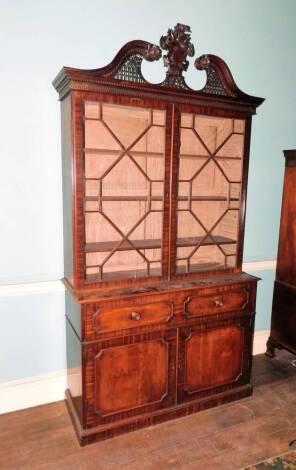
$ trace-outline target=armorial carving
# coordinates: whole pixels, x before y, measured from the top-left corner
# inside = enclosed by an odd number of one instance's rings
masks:
[[[163,85],[169,85],[178,86],[178,82],[180,87],[186,87],[182,74],[182,72],[187,70],[189,63],[186,57],[192,57],[194,54],[194,47],[191,41],[190,31],[191,31],[189,26],[178,23],[173,29],[168,29],[167,35],[160,37],[160,47],[164,50],[168,51],[166,55],[163,56],[164,66],[168,68],[166,79]]]

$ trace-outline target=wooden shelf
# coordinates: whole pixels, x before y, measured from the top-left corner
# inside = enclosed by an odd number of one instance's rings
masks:
[[[147,196],[103,196],[99,198],[99,196],[87,196],[86,198],[85,196],[85,201],[97,201],[100,199],[104,201],[148,201],[149,199]],[[152,201],[162,201],[164,197],[160,196],[152,196],[150,199]]]
[[[176,269],[176,273],[179,274],[183,274],[202,271],[225,269],[228,267],[223,264],[215,263],[202,263],[198,264],[190,265],[190,271],[187,271],[186,266],[177,266]]]
[[[236,241],[232,239],[226,237],[220,236],[212,236],[215,241],[215,242],[208,236],[207,236],[202,243],[202,245],[206,245],[227,244],[232,244],[236,243]],[[177,247],[180,247],[195,246],[200,243],[203,237],[187,237],[185,238],[177,238],[177,244],[176,242]]]
[[[84,152],[90,154],[95,154],[93,155],[100,154],[101,154],[113,156],[118,156],[125,151],[121,148],[116,149],[107,149],[89,148],[84,148]]]
[[[100,199],[103,201],[148,201],[149,199],[152,201],[162,201],[164,197],[160,196],[153,196],[150,198],[147,196],[102,196],[101,198],[98,196],[86,196],[84,201],[97,201]],[[229,199],[225,196],[193,196],[189,198],[186,196],[180,196],[176,198],[179,201],[189,201],[187,200],[196,201],[226,201]],[[229,198],[230,201],[239,201],[239,198]]]
[[[86,243],[85,248],[86,253],[99,252],[107,252],[112,251],[119,242],[117,241],[110,241],[106,242]],[[133,245],[138,249],[157,249],[161,248],[161,239],[151,239],[149,240],[132,240]],[[202,243],[202,245],[231,244],[235,244],[237,242],[234,240],[226,237],[218,236],[214,237],[215,242],[208,236]],[[182,247],[195,246],[199,244],[203,237],[189,237],[185,238],[177,238],[177,247]],[[129,251],[135,249],[125,240],[117,250],[118,251]]]
[[[110,241],[106,242],[87,243],[84,250],[88,253],[95,252],[107,252],[112,251],[119,242],[117,241]],[[161,239],[154,239],[152,240],[133,240],[132,242],[134,246],[138,249],[156,249],[161,248]],[[121,246],[116,251],[127,251],[135,249],[126,241],[124,241]]]
[[[126,153],[125,149],[121,148],[114,150],[116,149],[112,149],[90,148],[84,148],[84,152],[89,154],[98,155],[102,155],[118,156],[123,153]],[[128,152],[129,153],[133,156],[137,157],[137,156],[141,157],[142,156],[147,157],[145,156],[154,157],[163,157],[164,159],[165,152],[158,152],[140,151],[136,151],[132,149],[129,149]]]
[[[161,276],[161,268],[150,268],[150,274],[147,273],[147,269],[139,270],[130,270],[109,272],[103,273],[102,280],[99,274],[90,274],[86,275],[86,282],[112,281],[112,280],[117,279],[138,278],[150,276]],[[214,263],[201,263],[199,264],[195,264],[190,266],[190,273],[193,272],[224,269],[226,268],[224,264]],[[176,274],[185,274],[188,272],[185,266],[178,266],[176,270]]]
[[[196,201],[210,201],[208,202],[215,201],[226,201],[229,199],[225,196],[220,196],[216,195],[218,196],[190,196],[192,197],[184,196],[178,196],[177,199],[179,201],[189,201],[187,200]],[[229,198],[230,201],[239,201],[239,198]]]
[[[230,161],[236,160],[240,160],[241,162],[242,158],[240,157],[234,157],[222,156],[214,155],[213,157],[210,155],[204,155],[186,154],[183,153],[179,155],[179,158],[198,159],[206,160],[210,158],[228,160],[232,160]]]
[[[103,155],[118,156],[123,153],[126,153],[125,149],[121,148],[115,149],[89,148],[84,148],[84,152],[88,154],[99,155]],[[212,158],[220,160],[240,161],[243,159],[240,157],[233,157],[214,155],[213,157],[210,155],[205,155],[185,154],[183,153],[179,155],[179,158],[186,158],[191,159],[206,160]],[[136,156],[143,157],[141,156],[148,157],[158,157],[156,158],[164,157],[165,152],[138,151],[129,148],[128,152],[133,156],[138,157]]]
[[[120,279],[136,278],[157,276],[161,276],[161,268],[150,268],[150,274],[147,273],[147,269],[139,270],[141,269],[135,270],[130,270],[109,272],[103,273],[102,280],[99,274],[86,274],[86,282],[93,282],[110,281]]]

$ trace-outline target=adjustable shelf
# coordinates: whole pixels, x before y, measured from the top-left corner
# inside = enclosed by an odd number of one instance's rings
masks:
[[[150,157],[159,157],[163,158],[164,155],[163,152],[141,151],[137,151],[132,149],[132,148],[128,150],[120,149],[120,148],[116,150],[111,149],[93,148],[84,148],[84,152],[88,154],[101,155],[119,156],[120,154],[125,153],[129,153],[133,156],[145,157],[149,156]]]
[[[149,201],[147,200],[154,201],[162,201],[164,197],[160,196],[153,196],[149,198],[150,197],[144,196],[94,196],[86,196],[84,201],[100,201],[98,200],[105,201]]]
[[[106,281],[112,281],[117,279],[121,279],[140,278],[150,276],[157,276],[161,275],[161,270],[158,268],[150,268],[149,270],[145,269],[125,270],[119,270],[115,272],[105,272],[101,278],[100,274],[86,274],[86,282],[99,282],[103,280]]]
[[[179,201],[210,201],[208,202],[215,201],[239,201],[239,198],[229,198],[226,196],[220,196],[217,195],[213,196],[178,196],[177,199]]]
[[[144,196],[86,196],[84,201],[100,201],[98,200],[105,201],[160,201],[164,200],[162,196],[150,196],[152,197]],[[179,201],[210,201],[208,202],[215,201],[239,201],[239,198],[227,198],[227,196],[190,196],[190,198],[186,196],[178,196],[177,199]]]
[[[219,159],[228,160],[232,161],[237,160],[241,161],[243,159],[240,157],[232,157],[226,156],[212,155],[214,156],[209,155],[205,155],[187,154],[183,153],[179,155],[180,158],[184,158],[201,160],[205,160],[210,158]]]
[[[225,264],[217,263],[201,263],[199,264],[190,264],[190,272],[201,272],[205,270],[216,270],[225,269]],[[178,274],[184,274],[188,273],[188,270],[186,266],[178,266]]]
[[[177,247],[183,247],[198,246],[202,240],[201,246],[208,245],[235,244],[236,240],[221,236],[214,236],[210,237],[208,236],[202,241],[203,237],[194,237],[178,238],[176,243]],[[161,239],[152,239],[150,240],[131,240],[131,243],[124,241],[121,246],[116,249],[116,251],[127,251],[137,249],[157,249],[161,248]],[[118,245],[120,241],[110,241],[106,242],[86,243],[85,248],[86,253],[103,252],[107,252],[111,251]]]
[[[154,157],[159,157],[163,158],[163,152],[140,151],[136,151],[132,149],[126,151],[123,149],[111,150],[113,149],[91,148],[84,148],[84,152],[88,154],[99,155],[103,155],[118,156],[122,153],[127,153],[125,152],[131,153],[132,156],[147,157],[147,156]],[[215,155],[213,156],[209,155],[205,155],[185,154],[183,153],[178,156],[181,158],[190,158],[199,160],[200,159],[204,160],[210,158],[234,161],[237,160],[241,161],[241,157],[234,157]]]

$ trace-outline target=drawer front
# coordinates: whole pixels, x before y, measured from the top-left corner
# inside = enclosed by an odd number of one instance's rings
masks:
[[[93,316],[93,328],[97,333],[101,334],[117,330],[121,330],[140,327],[150,325],[167,323],[173,317],[173,304],[169,302],[159,302],[155,303],[140,305],[135,305],[127,307],[106,308],[98,309]]]
[[[243,289],[224,292],[216,292],[212,294],[202,294],[189,296],[185,301],[183,307],[184,315],[189,318],[200,316],[215,314],[234,311],[240,311],[245,309],[248,307],[250,298],[248,289],[243,288]]]

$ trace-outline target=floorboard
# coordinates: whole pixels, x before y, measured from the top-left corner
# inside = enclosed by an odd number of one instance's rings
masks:
[[[121,436],[82,448],[78,444],[63,401],[6,414],[0,416],[0,470],[31,470],[35,469],[50,470],[149,470],[175,469],[186,470],[210,470],[215,469],[234,470],[289,450],[289,442],[296,437],[296,368],[291,364],[295,357],[281,350],[275,359],[269,359],[262,355],[255,356],[253,367],[254,395],[243,400]]]

